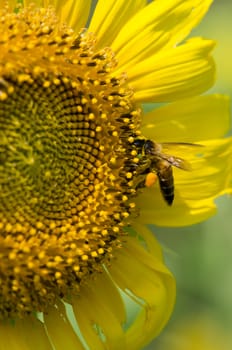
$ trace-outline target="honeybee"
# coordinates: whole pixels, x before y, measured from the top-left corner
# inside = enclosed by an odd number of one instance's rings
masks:
[[[161,192],[162,195],[166,203],[170,206],[172,205],[174,198],[174,185],[173,166],[183,170],[191,170],[190,164],[185,160],[181,158],[170,155],[163,152],[163,148],[169,148],[172,146],[202,147],[203,146],[198,144],[184,143],[157,143],[148,139],[136,138],[133,143],[139,153],[150,161],[148,171],[147,178],[145,182],[145,186],[151,186],[155,182],[155,178],[154,173],[157,176]]]

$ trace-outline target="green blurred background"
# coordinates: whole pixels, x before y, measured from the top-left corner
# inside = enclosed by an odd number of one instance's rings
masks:
[[[176,278],[177,284],[177,302],[173,316],[169,324],[160,336],[148,346],[146,350],[221,350],[227,350],[232,349],[232,220],[232,198],[224,197],[217,200],[218,208],[218,214],[204,223],[190,227],[178,229],[152,228],[159,240],[166,248],[166,262]],[[217,65],[217,81],[211,92],[225,93],[232,97],[232,0],[215,0],[206,17],[198,27],[191,35],[215,39],[218,43],[214,55]]]

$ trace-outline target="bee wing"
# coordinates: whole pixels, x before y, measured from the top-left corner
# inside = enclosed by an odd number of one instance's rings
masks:
[[[183,152],[184,151],[188,152],[189,151],[195,151],[199,150],[199,149],[204,147],[204,145],[194,143],[180,142],[163,142],[165,143],[160,143],[161,147],[162,145],[162,149],[165,153],[166,150],[172,151],[176,152],[175,151],[179,150]]]
[[[188,143],[182,142],[171,142],[167,143],[161,143],[162,149],[161,157],[167,161],[172,165],[178,168],[185,170],[191,170],[191,166],[189,162],[184,159],[191,155],[192,156],[196,155],[196,154],[200,149],[204,147],[203,145],[199,144]],[[169,155],[170,153],[176,155]],[[182,155],[179,157],[179,154]],[[181,157],[182,156],[184,156],[184,158]]]
[[[184,170],[189,171],[191,170],[191,166],[189,162],[188,162],[184,159],[179,157],[175,157],[175,156],[162,153],[160,156],[161,159],[165,160],[171,165],[180,169]]]

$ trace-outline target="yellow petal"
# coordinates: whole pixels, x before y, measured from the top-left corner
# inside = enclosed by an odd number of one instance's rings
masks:
[[[117,35],[119,31],[122,27],[135,13],[146,5],[146,0],[127,0],[129,1],[121,0],[106,0],[99,0],[95,10],[89,27],[89,31],[95,33],[97,40],[97,46],[100,47],[110,46],[112,41]]]
[[[89,17],[90,10],[91,4],[91,0],[68,0],[64,1],[60,0],[55,0],[52,2],[55,7],[57,13],[61,20],[61,21],[66,23],[73,29],[77,32],[82,28],[86,27],[88,17]]]
[[[36,348],[36,350],[52,350],[53,348],[47,336],[43,323],[34,317],[30,317],[23,319],[19,319],[15,321],[0,321],[0,350],[7,350],[5,349],[14,350],[31,350]]]
[[[146,189],[142,195],[137,200],[137,205],[141,207],[141,214],[137,222],[149,223],[162,226],[185,226],[194,224],[204,220],[215,214],[216,206],[214,202],[217,197],[227,193],[232,193],[231,185],[232,175],[232,138],[201,142],[204,146],[197,156],[193,157],[190,153],[184,157],[189,161],[192,167],[192,171],[183,171],[178,169],[174,169],[175,191],[175,196],[173,205],[169,208],[162,198],[158,184],[152,188]]]
[[[156,249],[149,252],[141,245],[136,237],[127,237],[127,241],[123,249],[118,251],[116,255],[116,259],[109,270],[114,280],[122,290],[131,297],[131,292],[139,302],[143,304],[139,313],[136,319],[131,325],[126,332],[127,341],[127,345],[126,349],[131,350],[141,349],[144,346],[153,338],[157,336],[168,320],[172,311],[175,299],[175,283],[173,277],[163,264],[159,257],[159,250],[156,257]],[[145,229],[140,226],[140,232],[142,236]],[[150,240],[155,240],[149,232]],[[157,245],[150,244],[149,247],[157,247]]]
[[[125,335],[122,326],[126,318],[124,306],[120,295],[117,288],[113,283],[106,271],[101,273],[103,275],[96,276],[95,280],[91,280],[89,284],[82,287],[80,295],[73,299],[73,308],[78,325],[84,338],[90,349],[108,349],[115,350],[120,349],[125,349]]]
[[[210,56],[210,52],[214,46],[214,42],[209,40],[204,40],[200,38],[195,38],[190,40],[185,44],[169,50],[162,51],[151,57],[127,69],[128,78],[128,82],[135,92],[134,96],[136,101],[145,102],[154,102],[171,101],[197,95],[207,90],[213,84],[215,71],[214,62]]]
[[[153,2],[142,10],[137,12],[122,28],[116,37],[111,46],[117,57],[121,69],[126,71],[130,66],[142,61],[148,57],[153,56],[160,50],[162,50],[168,47],[171,48],[184,39],[203,17],[207,11],[212,1],[213,0],[193,0],[189,1],[177,0],[167,0],[165,1],[155,1]]]
[[[143,119],[142,134],[147,137],[153,139],[158,142],[199,142],[205,139],[210,139],[223,137],[229,129],[230,125],[230,113],[229,98],[226,96],[216,95],[203,96],[199,96],[179,101],[154,110],[146,114]]]
[[[95,292],[99,299],[101,298],[104,302],[109,308],[117,318],[121,324],[126,322],[126,312],[124,303],[118,290],[107,272],[103,272],[96,278],[94,282],[94,286]],[[104,288],[101,287],[104,286]]]
[[[214,0],[192,0],[188,1],[184,0],[181,5],[177,12],[178,22],[175,23],[170,31],[171,33],[171,39],[167,44],[170,48],[174,44],[179,43],[189,35],[192,30],[196,27],[206,14]],[[170,19],[166,18],[166,25],[169,26],[171,25],[169,20]],[[179,12],[182,14],[180,19]]]
[[[44,321],[50,338],[54,346],[55,350],[65,350],[63,349],[72,350],[85,350],[85,349],[74,330],[67,317],[66,312],[64,305],[60,302],[57,307],[53,306],[48,312],[44,314]]]

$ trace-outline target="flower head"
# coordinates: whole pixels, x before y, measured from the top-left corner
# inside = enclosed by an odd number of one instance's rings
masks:
[[[22,5],[10,0],[6,6],[0,2],[0,121],[1,125],[0,158],[0,230],[1,278],[0,299],[1,339],[5,342],[4,332],[12,332],[12,348],[20,344],[29,349],[35,348],[25,336],[30,329],[42,350],[54,347],[58,349],[84,349],[86,344],[90,349],[117,348],[138,349],[159,333],[167,321],[172,310],[175,296],[175,282],[164,264],[159,246],[144,225],[149,223],[170,224],[167,218],[168,209],[157,190],[147,187],[153,184],[156,173],[165,198],[171,204],[174,196],[172,167],[182,165],[182,158],[164,155],[155,140],[164,129],[169,141],[175,126],[174,137],[182,130],[187,134],[174,140],[193,142],[200,140],[206,147],[202,150],[193,150],[189,157],[193,166],[193,175],[177,175],[177,185],[182,193],[176,195],[171,224],[190,224],[211,215],[214,197],[230,191],[229,180],[221,181],[230,163],[231,139],[204,142],[205,135],[203,131],[195,135],[192,119],[202,111],[208,116],[212,111],[217,126],[217,111],[222,112],[221,118],[227,118],[226,101],[223,97],[194,97],[212,85],[214,78],[214,65],[210,52],[214,45],[213,41],[196,38],[178,46],[208,9],[210,1],[157,1],[147,5],[145,1],[99,1],[87,26],[92,1],[37,1],[33,5],[24,0]],[[128,323],[121,290],[140,306],[135,322]],[[169,105],[144,115],[140,103],[182,100]],[[192,186],[203,179],[210,179],[207,190],[195,196]],[[212,182],[207,165],[217,152],[225,161],[217,161]],[[68,318],[66,308],[72,306],[76,324]],[[74,331],[77,326],[82,335],[80,339]],[[201,176],[199,171],[203,163],[206,167]],[[214,137],[221,137],[216,126]],[[175,114],[173,121],[164,117]],[[188,115],[190,124],[184,122]]]

